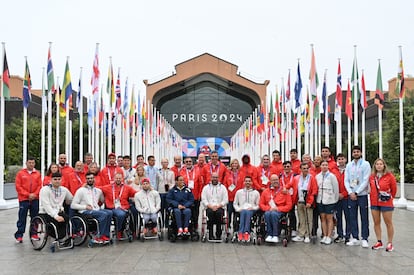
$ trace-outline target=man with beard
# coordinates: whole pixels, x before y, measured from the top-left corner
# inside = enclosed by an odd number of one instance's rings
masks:
[[[352,238],[346,244],[349,246],[360,245],[364,248],[369,248],[368,239],[369,233],[368,210],[368,193],[369,179],[371,172],[371,168],[369,163],[362,159],[362,150],[360,146],[354,144],[352,151],[353,160],[348,163],[345,170],[345,176],[344,180],[346,189],[348,193],[348,198],[349,218],[351,229]],[[361,233],[362,241],[360,242],[359,237],[358,214],[358,207],[360,212],[361,222]]]
[[[214,240],[212,239],[221,240],[222,230],[221,225],[224,214],[225,208],[228,202],[228,195],[227,190],[225,186],[219,182],[219,176],[217,173],[213,172],[211,176],[211,182],[203,188],[202,192],[201,197],[202,204],[206,210],[206,214],[208,218],[208,224],[207,224],[209,235],[209,240]],[[213,226],[216,225],[216,234],[214,239]]]
[[[107,165],[103,168],[100,174],[101,174],[102,181],[102,185],[108,185],[113,183],[114,181],[114,177],[116,173],[121,173],[119,174],[123,175],[123,170],[122,168],[117,166],[115,153],[109,153],[108,156],[108,161]]]
[[[242,156],[242,166],[241,166],[239,171],[241,179],[243,179],[247,176],[250,176],[252,180],[253,184],[253,188],[261,192],[267,187],[259,185],[258,178],[258,174],[257,167],[253,166],[251,163],[250,156],[246,154]]]
[[[100,243],[108,243],[110,240],[110,228],[112,217],[112,211],[105,209],[101,209],[100,206],[104,201],[104,197],[102,191],[94,186],[95,182],[95,178],[93,172],[87,172],[86,177],[86,185],[83,187],[78,189],[76,192],[71,205],[71,208],[78,211],[83,214],[91,216],[97,220],[99,225],[99,234],[94,239],[95,242]]]

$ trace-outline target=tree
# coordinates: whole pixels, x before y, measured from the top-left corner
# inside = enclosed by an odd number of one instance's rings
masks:
[[[389,167],[398,175],[400,162],[399,157],[400,146],[399,137],[399,110],[398,101],[393,102],[389,102],[384,109],[384,113],[386,117],[384,120],[384,157]],[[405,169],[404,168],[405,182],[414,182],[414,143],[410,138],[414,136],[414,98],[406,96],[403,109],[404,127]],[[407,91],[405,95],[413,94],[414,91]]]

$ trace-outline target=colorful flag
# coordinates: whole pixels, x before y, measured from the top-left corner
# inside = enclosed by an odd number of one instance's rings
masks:
[[[3,82],[3,92],[2,96],[6,99],[9,99],[10,97],[10,77],[7,60],[6,53],[5,49],[4,49],[3,68],[2,78]]]
[[[325,70],[324,79],[322,91],[322,98],[323,114],[325,114],[326,116],[327,112],[327,95],[326,78],[326,72]]]
[[[262,104],[260,107],[257,119],[257,127],[258,133],[262,133],[264,130],[264,119],[265,113],[264,115],[264,110],[263,101]]]
[[[314,50],[312,46],[311,66],[310,75],[309,74],[310,84],[310,91],[312,96],[317,96],[317,89],[319,85],[318,75],[316,69],[316,64]]]
[[[396,84],[396,92],[399,96],[399,98],[404,98],[405,92],[404,77],[404,73],[402,55],[402,50],[400,46],[400,58],[399,67]]]
[[[28,63],[26,58],[25,73],[25,74],[23,86],[23,107],[27,109],[31,101],[31,84],[32,86],[31,80],[29,68]]]
[[[376,91],[374,103],[381,109],[383,108],[384,101],[384,97],[382,83],[382,79],[380,62],[379,61],[377,74]]]
[[[290,84],[290,70],[289,70],[287,83],[286,96],[286,101],[289,102],[290,100],[291,92],[290,87],[291,89]]]
[[[48,92],[56,93],[54,78],[54,74],[52,61],[51,56],[51,44],[49,47],[48,53],[47,70],[48,88]]]
[[[126,129],[126,122],[128,118],[128,109],[129,103],[128,86],[128,78],[126,78],[125,83],[124,101],[123,108],[123,113],[124,129]]]
[[[269,126],[272,127],[274,126],[274,117],[273,102],[273,97],[271,93],[270,103],[269,110]]]
[[[302,99],[303,101],[301,94],[302,86],[302,82],[300,72],[300,64],[298,61],[297,72],[297,79],[295,83],[295,101],[296,103],[295,108],[301,107],[302,105]]]
[[[66,104],[69,104],[70,107],[70,102],[68,102],[71,96],[73,91],[72,89],[70,72],[69,68],[68,59],[66,62],[64,78],[63,87],[60,96],[60,116],[65,118],[66,114]]]
[[[110,61],[110,64],[108,72],[107,87],[107,93],[109,96],[109,107],[108,111],[111,113],[112,113],[113,107],[115,100],[114,86],[113,73],[112,58]]]
[[[79,110],[80,103],[82,98],[82,73],[81,73],[79,78],[78,87],[78,91],[76,101],[76,106]]]
[[[338,122],[342,121],[341,120],[341,110],[343,105],[342,98],[342,89],[341,72],[340,61],[338,61],[338,70],[337,77],[336,90],[335,109],[334,120]]]
[[[91,80],[92,90],[92,94],[94,98],[95,102],[99,97],[98,98],[99,90],[99,76],[100,78],[99,64],[98,51],[99,47],[97,43],[96,48],[96,50],[93,64],[93,68]]]
[[[348,85],[346,97],[346,111],[345,109],[346,114],[351,121],[352,119],[352,103],[353,103],[351,94],[350,83],[348,79]]]
[[[360,103],[362,108],[365,109],[369,106],[368,105],[366,97],[366,90],[365,85],[364,74],[362,70],[361,83],[361,92]]]
[[[115,106],[116,114],[120,114],[121,112],[121,93],[120,76],[120,69],[118,69],[118,74],[115,89],[115,93],[116,97]]]

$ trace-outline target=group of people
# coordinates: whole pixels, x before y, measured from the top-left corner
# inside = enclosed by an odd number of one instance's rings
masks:
[[[297,150],[290,150],[290,160],[282,161],[279,150],[272,151],[272,161],[269,155],[262,156],[260,166],[253,166],[248,155],[242,156],[240,164],[238,159],[232,159],[228,168],[219,159],[218,151],[210,152],[208,163],[204,154],[198,156],[196,163],[189,157],[175,156],[171,168],[167,158],[161,159],[161,167],[157,167],[155,157],[149,155],[145,161],[144,155],[138,155],[136,164],[132,165],[130,156],[117,156],[110,152],[106,166],[100,169],[91,154],[86,154],[83,162],[78,160],[73,168],[66,161],[66,155],[60,154],[57,164],[51,164],[43,181],[35,167],[35,160],[29,157],[25,167],[16,175],[16,188],[19,200],[19,216],[15,236],[16,242],[22,243],[28,210],[32,218],[39,214],[47,214],[49,221],[58,225],[60,238],[64,236],[68,219],[76,211],[90,215],[98,220],[100,233],[96,238],[96,242],[109,242],[111,221],[115,216],[118,239],[122,239],[124,221],[129,212],[135,215],[141,213],[146,224],[150,221],[156,225],[159,211],[166,220],[166,209],[172,208],[177,226],[177,235],[189,235],[191,230],[198,231],[200,205],[208,219],[207,227],[210,239],[220,239],[222,235],[221,225],[226,214],[229,226],[237,230],[237,240],[246,242],[250,240],[252,215],[263,215],[266,226],[265,242],[274,243],[279,242],[280,229],[279,222],[282,216],[287,216],[292,230],[293,241],[308,243],[316,237],[320,218],[321,232],[320,243],[327,244],[344,242],[348,246],[360,245],[368,248],[369,227],[368,206],[370,205],[377,242],[371,248],[375,250],[384,248],[381,232],[381,215],[384,220],[387,230],[386,250],[391,252],[394,232],[392,221],[393,202],[396,192],[396,181],[383,159],[376,159],[372,169],[368,162],[362,159],[362,149],[357,145],[352,148],[352,160],[347,163],[346,157],[340,153],[334,159],[328,146],[322,148],[320,156],[312,158],[307,153],[299,160]],[[35,232],[31,232],[32,240],[39,239]],[[153,234],[157,233],[157,226],[151,229]],[[237,226],[233,226],[237,216]],[[359,227],[358,210],[361,226]]]

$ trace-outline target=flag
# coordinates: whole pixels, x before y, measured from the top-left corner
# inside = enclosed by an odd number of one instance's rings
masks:
[[[271,93],[270,103],[269,112],[269,127],[273,127],[274,125],[274,117],[273,102],[273,98]],[[276,96],[277,98],[277,95]]]
[[[82,98],[82,93],[81,88],[82,90],[81,83],[82,85],[81,80],[82,82],[81,78],[82,78],[80,74],[78,85],[78,91],[76,101],[76,106],[79,110],[80,103]]]
[[[135,130],[138,128],[136,124],[136,126],[135,129],[132,128],[135,117],[135,113],[136,107],[137,107],[135,103],[135,98],[134,89],[133,87],[132,91],[130,103],[129,114],[129,118],[130,132],[131,136],[137,135],[136,134]]]
[[[56,93],[54,78],[54,74],[52,61],[51,56],[51,44],[49,47],[48,53],[47,70],[48,88],[48,92]]]
[[[405,92],[404,77],[404,73],[402,55],[402,50],[400,46],[400,58],[399,67],[396,84],[396,93],[399,94],[399,98],[404,98]]]
[[[326,116],[327,112],[327,95],[326,78],[326,72],[325,70],[324,79],[322,91],[322,98],[323,114],[325,114]]]
[[[376,90],[375,99],[374,101],[377,106],[381,109],[383,108],[384,101],[384,97],[382,83],[381,67],[379,62],[378,67],[377,75]]]
[[[123,113],[124,129],[126,129],[126,124],[128,117],[129,96],[128,93],[128,78],[126,78],[125,83],[124,101],[123,108]]]
[[[95,102],[98,98],[99,90],[99,76],[100,78],[99,64],[98,51],[99,47],[97,43],[96,48],[95,55],[93,64],[93,68],[91,80],[92,90],[92,94],[94,98]]]
[[[334,116],[335,121],[340,122],[341,120],[341,111],[343,104],[342,99],[342,89],[341,72],[340,61],[338,61],[338,71],[337,76],[336,91],[335,110],[335,118]]]
[[[351,79],[352,85],[352,93],[351,98],[352,96],[352,102],[354,102],[354,100],[358,100],[358,95],[360,94],[359,87],[359,75],[358,70],[356,57],[355,56],[353,66]],[[357,98],[354,98],[355,97]]]
[[[365,85],[364,74],[362,70],[361,83],[361,92],[360,103],[362,108],[365,109],[368,107],[366,96],[366,90]]]
[[[9,99],[10,97],[10,77],[7,60],[6,53],[5,49],[4,49],[3,68],[2,78],[3,82],[3,92],[2,96],[6,99]]]
[[[302,82],[300,74],[300,64],[298,61],[297,74],[297,79],[295,83],[295,101],[296,103],[295,108],[301,107],[302,103],[301,101],[302,101],[301,91],[302,89]]]
[[[352,98],[351,94],[350,83],[348,79],[348,85],[346,97],[346,111],[345,109],[346,114],[351,121],[352,119]]]
[[[310,84],[310,91],[312,96],[317,96],[317,89],[319,85],[318,75],[316,69],[316,64],[314,50],[312,46],[311,66],[310,75],[309,74]]]
[[[257,117],[257,129],[258,133],[262,133],[264,129],[264,112],[263,101],[261,107],[260,105],[259,113]]]
[[[115,101],[114,85],[113,76],[113,71],[112,60],[110,60],[110,66],[108,71],[107,88],[107,93],[109,96],[109,112],[112,113],[113,107],[113,105]]]
[[[65,118],[66,114],[66,104],[70,104],[69,100],[72,94],[73,90],[72,91],[71,78],[69,68],[68,59],[66,62],[64,77],[63,87],[60,96],[60,116]]]
[[[28,63],[26,58],[25,73],[25,74],[23,86],[23,107],[27,109],[31,101],[31,80],[29,68]]]
[[[118,74],[115,89],[116,100],[115,103],[115,108],[116,114],[120,114],[121,112],[121,93],[120,76],[120,69],[118,69]]]

